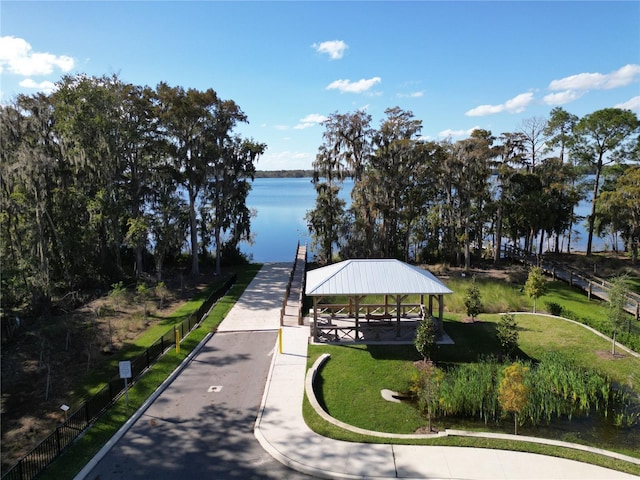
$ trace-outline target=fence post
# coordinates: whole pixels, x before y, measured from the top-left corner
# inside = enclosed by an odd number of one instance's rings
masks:
[[[592,283],[593,282],[589,281],[588,288],[588,299],[591,300],[592,292]]]
[[[148,347],[145,351],[146,355],[146,367],[149,368],[150,366],[149,348]]]
[[[61,451],[61,446],[60,431],[60,427],[56,427],[56,435],[57,451],[58,449],[57,455],[60,455]]]
[[[636,304],[635,319],[638,320],[640,319],[640,302],[637,301]]]
[[[85,405],[85,421],[86,425],[89,425],[90,421],[89,410],[88,406],[88,402],[85,402],[84,407]],[[110,386],[110,381],[109,384]]]
[[[572,288],[573,286],[573,272],[571,271],[569,275],[569,283]]]

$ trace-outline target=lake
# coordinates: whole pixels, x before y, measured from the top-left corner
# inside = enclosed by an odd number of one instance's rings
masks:
[[[254,239],[252,246],[245,242],[240,243],[240,250],[246,254],[255,262],[288,262],[294,260],[298,241],[309,246],[311,241],[305,220],[306,212],[314,208],[315,202],[315,191],[310,178],[259,178],[254,181],[247,200],[248,207],[256,211],[256,216],[252,218],[251,229]],[[578,238],[572,238],[572,251],[586,250],[587,233],[583,224],[574,227],[579,233]],[[601,239],[594,236],[593,251],[611,249],[612,239]],[[590,203],[584,200],[576,208],[576,214],[586,216],[590,211]],[[352,181],[347,181],[341,195],[349,204],[349,197]]]

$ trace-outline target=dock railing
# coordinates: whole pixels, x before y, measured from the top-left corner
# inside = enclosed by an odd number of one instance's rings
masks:
[[[611,283],[595,275],[590,274],[565,265],[559,265],[555,262],[546,260],[541,256],[529,253],[519,248],[505,244],[503,251],[505,257],[528,265],[540,267],[546,273],[552,276],[553,280],[558,279],[567,282],[570,286],[579,288],[586,292],[589,299],[595,297],[605,301],[609,300],[609,292],[612,287]],[[627,303],[625,310],[634,316],[636,320],[640,320],[640,295],[630,291],[627,296]]]

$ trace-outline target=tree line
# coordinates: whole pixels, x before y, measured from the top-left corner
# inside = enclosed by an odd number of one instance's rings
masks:
[[[418,262],[445,261],[470,268],[472,256],[484,255],[498,262],[504,238],[532,253],[542,253],[544,244],[552,240],[551,250],[561,252],[560,238],[569,237],[566,247],[569,252],[573,227],[581,220],[573,212],[580,200],[590,197],[592,206],[588,221],[587,256],[592,254],[593,234],[618,233],[636,262],[640,229],[640,165],[640,124],[636,115],[629,110],[610,108],[599,110],[580,118],[559,107],[552,109],[548,119],[534,117],[523,121],[518,130],[494,136],[490,130],[477,129],[465,140],[430,141],[421,136],[422,122],[409,111],[395,107],[387,109],[379,127],[373,127],[371,115],[362,110],[347,114],[333,113],[324,123],[323,139],[313,164],[316,204],[306,217],[320,262],[331,262],[336,254],[341,258],[391,257]],[[339,195],[346,179],[353,180],[350,208]]]
[[[191,255],[191,274],[200,274],[199,257],[214,248],[216,272],[220,272],[222,259],[239,255],[238,242],[249,238],[251,213],[245,204],[255,173],[255,163],[267,146],[234,133],[236,125],[249,121],[236,102],[220,98],[212,88],[203,91],[160,83],[154,88],[126,83],[115,76],[94,77],[79,75],[62,77],[52,94],[20,95],[10,103],[0,107],[0,136],[2,140],[0,174],[1,281],[3,309],[30,306],[35,314],[49,311],[53,298],[74,290],[102,288],[127,278],[151,273],[159,281],[168,265],[175,266],[186,249]]]

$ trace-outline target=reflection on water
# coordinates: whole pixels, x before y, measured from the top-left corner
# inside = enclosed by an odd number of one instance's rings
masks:
[[[573,417],[570,421],[566,418],[555,419],[548,424],[535,427],[528,424],[518,427],[518,435],[550,439],[593,446],[609,450],[627,449],[636,452],[640,452],[640,424],[632,427],[618,427],[613,424],[613,414],[605,418],[596,412],[587,417]],[[476,421],[460,418],[436,418],[431,421],[437,430],[447,429],[481,431],[487,431],[495,433],[514,434],[513,418],[505,419],[499,424]]]
[[[239,246],[243,252],[251,256],[255,262],[288,262],[294,260],[297,243],[310,244],[310,239],[305,217],[306,213],[315,207],[315,191],[310,178],[259,178],[254,181],[247,202],[249,208],[256,210],[256,215],[251,222],[251,229],[254,239],[252,246],[244,242]],[[587,233],[583,221],[573,227],[579,233],[572,235],[572,251],[586,251]],[[602,239],[594,237],[593,250],[598,251],[611,248],[613,242],[611,238]],[[590,213],[590,203],[584,200],[576,207],[576,214],[584,217]],[[341,196],[349,207],[352,181],[346,181]],[[566,239],[560,243],[566,252]]]

